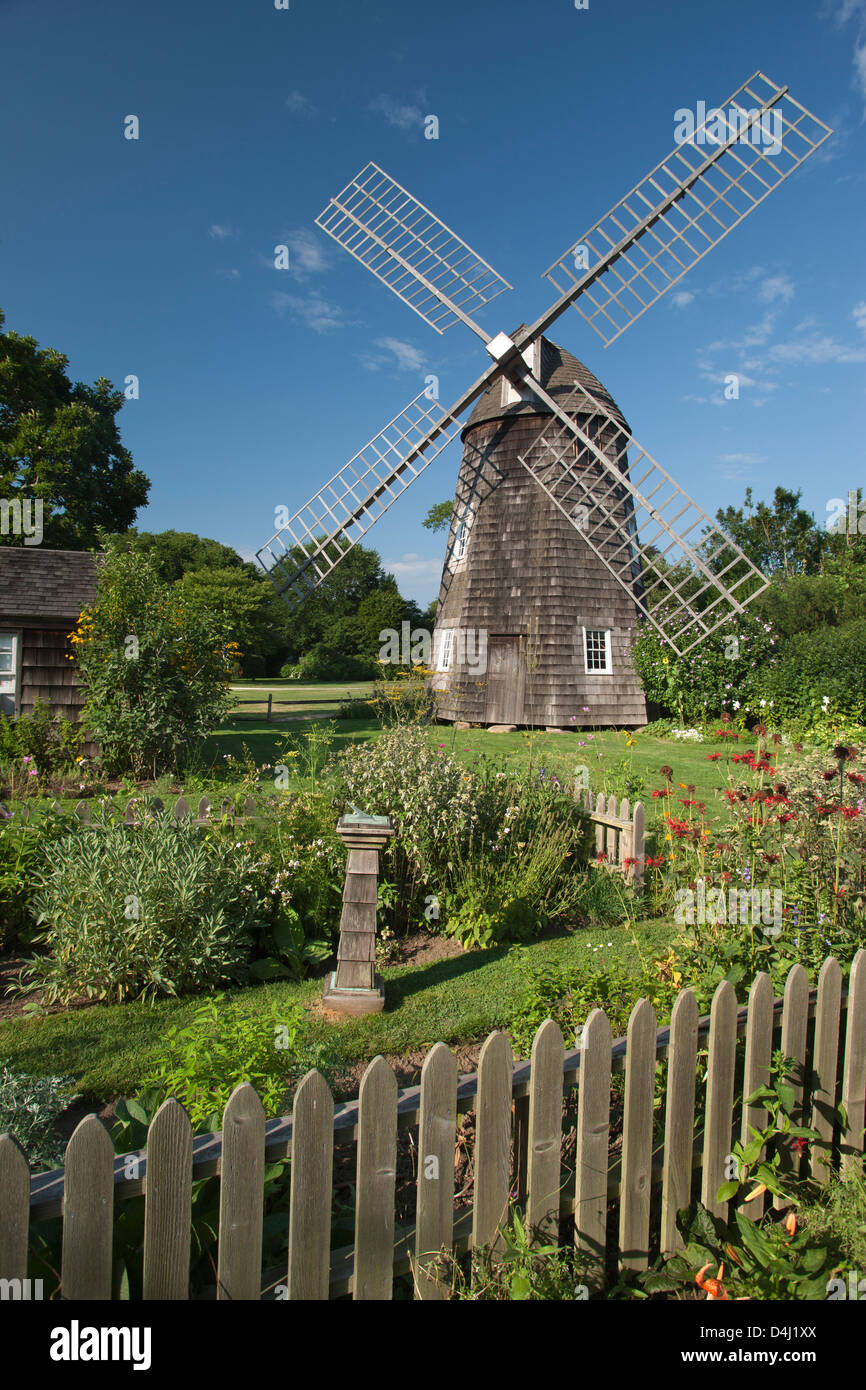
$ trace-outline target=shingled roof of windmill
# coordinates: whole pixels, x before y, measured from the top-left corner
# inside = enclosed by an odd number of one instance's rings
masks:
[[[549,394],[561,404],[571,393],[577,383],[593,395],[608,409],[615,420],[630,431],[626,420],[617,404],[604,386],[590,370],[570,352],[542,336],[541,341],[541,364],[538,378]],[[506,406],[502,404],[501,378],[497,378],[476,404],[463,429],[462,434],[474,426],[489,421],[531,414],[549,414],[547,407],[537,400],[517,402]],[[528,327],[523,323],[511,336],[515,336]]]

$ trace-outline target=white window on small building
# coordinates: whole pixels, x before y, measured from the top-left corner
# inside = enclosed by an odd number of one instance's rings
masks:
[[[611,653],[611,630],[598,630],[584,628],[584,643],[585,669],[587,674],[612,674]]]
[[[469,527],[466,521],[461,521],[458,525],[455,537],[453,556],[455,561],[460,561],[465,557],[468,541],[469,531]]]
[[[439,654],[438,669],[443,672],[449,670],[452,662],[454,642],[454,629],[443,629],[440,635],[440,647]]]
[[[8,717],[15,717],[17,703],[17,651],[18,641],[17,634],[5,632],[0,634],[0,711]]]

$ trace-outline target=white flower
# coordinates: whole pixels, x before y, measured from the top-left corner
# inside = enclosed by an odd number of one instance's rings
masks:
[[[735,710],[740,708],[740,702],[738,701],[734,701],[733,703],[733,707]]]

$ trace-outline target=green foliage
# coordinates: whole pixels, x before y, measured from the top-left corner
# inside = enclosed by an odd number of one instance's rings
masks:
[[[668,1016],[677,992],[675,983],[641,960],[637,969],[630,969],[617,960],[605,961],[603,955],[593,967],[560,965],[532,966],[527,962],[525,969],[525,984],[515,1000],[509,1028],[517,1056],[529,1056],[536,1030],[548,1017],[557,1023],[566,1039],[576,1039],[593,1009],[603,1009],[610,1022],[614,1037],[625,1036],[630,1015],[636,1002],[643,997],[649,999],[660,1018]]]
[[[244,568],[234,567],[200,568],[188,571],[176,584],[188,612],[202,620],[211,615],[217,620],[219,635],[224,642],[233,641],[240,649],[241,658],[260,651],[265,644],[273,596],[271,587],[265,580],[252,576]]]
[[[246,976],[252,935],[262,924],[267,909],[254,884],[257,865],[246,850],[185,821],[177,824],[169,814],[146,813],[141,823],[132,828],[104,817],[93,829],[70,834],[55,842],[37,879],[32,908],[42,931],[35,939],[47,949],[25,968],[30,989],[43,989],[45,1002],[68,1002],[77,997],[119,1001],[205,989]]]
[[[84,550],[97,545],[100,529],[123,531],[133,523],[137,510],[146,504],[150,483],[143,473],[133,468],[131,454],[121,443],[116,417],[124,402],[124,394],[103,377],[91,385],[71,382],[66,372],[68,358],[54,349],[40,349],[34,338],[3,330],[5,319],[0,311],[0,495],[9,499],[18,496],[43,500],[43,543],[51,548]],[[19,544],[17,536],[0,535],[1,544]]]
[[[422,522],[423,526],[435,533],[449,529],[454,507],[453,501],[449,499],[433,505],[428,511]]]
[[[166,1035],[166,1051],[162,1062],[144,1082],[145,1090],[158,1093],[160,1102],[171,1094],[185,1106],[193,1125],[216,1131],[222,1127],[222,1113],[234,1089],[244,1081],[254,1085],[269,1116],[288,1112],[288,1089],[313,1067],[327,1072],[331,1063],[331,1054],[304,1035],[305,1011],[298,1005],[289,1006],[272,1001],[255,1012],[239,1007],[218,994],[203,1001],[185,1027],[170,1026]]]
[[[123,552],[129,552],[148,559],[160,579],[165,583],[173,584],[189,573],[230,570],[253,577],[259,577],[260,573],[252,563],[243,561],[235,550],[214,540],[189,533],[168,530],[160,533],[138,532],[134,527],[123,534],[111,538],[114,547]]]
[[[694,1287],[711,1268],[713,1278],[722,1278],[718,1271],[723,1264],[730,1269],[722,1285],[725,1298],[756,1298],[778,1300],[824,1300],[832,1259],[826,1246],[817,1243],[810,1229],[799,1229],[794,1208],[815,1186],[798,1178],[796,1172],[783,1176],[779,1143],[815,1144],[821,1138],[815,1130],[794,1123],[791,1118],[797,1100],[791,1078],[796,1075],[796,1064],[778,1051],[772,1059],[769,1082],[744,1099],[744,1105],[761,1105],[767,1116],[761,1129],[749,1126],[749,1141],[735,1141],[731,1151],[737,1177],[723,1182],[715,1196],[718,1203],[733,1202],[733,1218],[726,1221],[714,1216],[698,1203],[679,1213],[677,1223],[685,1248],[662,1262],[641,1281],[646,1292],[670,1292],[685,1285]],[[790,1209],[787,1217],[770,1208],[760,1221],[749,1217],[743,1207],[766,1192],[778,1198]],[[834,1173],[828,1181],[839,1181]]]
[[[65,770],[73,764],[84,743],[84,733],[81,725],[73,722],[62,715],[54,716],[48,703],[37,697],[31,712],[20,715],[13,722],[0,712],[0,763],[22,764],[25,759],[36,765],[32,771],[37,775]],[[22,784],[31,771],[22,767],[20,771]]]
[[[335,830],[337,814],[330,799],[313,788],[266,804],[262,818],[249,828],[257,855],[257,872],[261,895],[268,906],[267,927],[257,940],[257,957],[250,970],[254,978],[271,979],[282,977],[301,978],[307,971],[320,965],[333,953],[340,921],[346,854]]]
[[[778,486],[774,492],[772,507],[762,501],[753,506],[751,488],[746,489],[744,508],[728,507],[717,512],[717,519],[727,535],[736,542],[756,567],[764,574],[771,575],[780,572],[786,574],[815,573],[830,545],[829,534],[816,524],[814,517],[799,507],[801,494]]]
[[[643,625],[633,642],[632,660],[647,698],[659,705],[682,724],[692,724],[716,717],[725,712],[736,714],[740,722],[748,712],[757,713],[761,710],[760,699],[764,697],[769,673],[773,670],[779,648],[770,625],[747,613],[738,618],[737,623],[708,638],[683,656],[677,656],[669,644],[648,624]]]
[[[441,1257],[436,1272],[437,1279],[446,1296],[463,1301],[568,1301],[588,1298],[588,1286],[581,1281],[585,1277],[584,1258],[571,1247],[561,1247],[552,1242],[538,1241],[520,1211],[511,1203],[508,1214],[500,1229],[497,1248],[481,1247],[460,1261],[449,1255]]]
[[[50,1076],[38,1077],[16,1073],[4,1064],[0,1064],[0,1134],[7,1133],[17,1140],[26,1153],[32,1171],[61,1167],[65,1144],[54,1128],[55,1123],[75,1095],[75,1083],[71,1078]]]
[[[40,868],[51,851],[53,841],[69,832],[69,820],[61,813],[49,812],[31,820],[25,820],[18,816],[0,817],[0,950],[8,950],[17,945],[30,943],[34,936],[33,916],[30,908]]]
[[[866,723],[866,619],[861,617],[838,627],[823,628],[790,636],[781,648],[778,660],[766,672],[763,683],[767,696],[773,699],[775,715],[788,727],[809,730],[823,715],[826,701],[834,716],[848,722]]]
[[[374,657],[350,654],[339,641],[333,642],[327,638],[316,643],[303,654],[296,666],[283,667],[280,672],[305,681],[354,681],[371,679],[378,673]]]
[[[373,814],[389,814],[399,831],[385,854],[406,917],[421,915],[421,899],[438,898],[455,918],[455,931],[465,942],[492,944],[504,933],[521,936],[574,905],[574,865],[587,857],[588,822],[554,777],[530,777],[499,770],[485,759],[477,759],[469,770],[430,741],[426,728],[411,718],[385,730],[375,743],[351,747],[340,756],[344,799]]]
[[[101,745],[103,761],[108,771],[155,777],[164,769],[181,768],[230,704],[227,686],[234,659],[233,645],[224,643],[219,618],[191,610],[179,586],[171,587],[160,581],[147,557],[109,552],[99,567],[97,597],[92,609],[84,611],[72,640],[86,697],[83,719]]]

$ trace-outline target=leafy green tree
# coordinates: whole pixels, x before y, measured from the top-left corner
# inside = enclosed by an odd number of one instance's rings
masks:
[[[191,571],[196,572],[206,569],[226,570],[230,569],[245,572],[256,578],[264,578],[262,571],[257,566],[243,560],[233,548],[193,533],[179,532],[172,529],[159,533],[141,532],[133,530],[113,538],[116,549],[121,552],[126,551],[149,556],[159,577],[169,583],[175,582]]]
[[[162,582],[148,557],[114,552],[110,546],[98,565],[96,602],[83,612],[71,639],[86,699],[81,718],[100,746],[108,773],[157,777],[162,771],[180,769],[228,707],[228,683],[237,658],[232,644],[223,642],[221,619],[193,608],[179,586]]]
[[[43,542],[50,548],[85,550],[96,546],[101,528],[109,532],[123,532],[133,523],[138,509],[146,504],[150,484],[143,472],[134,469],[130,452],[121,444],[116,416],[125,398],[106,378],[98,378],[94,385],[72,383],[66,372],[68,358],[54,349],[41,349],[33,337],[2,331],[6,319],[0,310],[0,496],[43,500]],[[18,536],[0,534],[0,543],[20,544]]]
[[[209,614],[218,621],[222,640],[233,641],[239,646],[242,657],[260,654],[270,626],[271,593],[264,583],[240,568],[203,568],[188,571],[175,585],[190,611],[203,617]]]
[[[431,507],[422,522],[423,526],[435,533],[449,530],[453,511],[453,501],[449,499]]]
[[[751,487],[746,490],[744,508],[727,507],[716,512],[717,521],[753,563],[764,575],[785,574],[813,574],[820,570],[823,558],[829,549],[827,532],[818,526],[814,517],[799,506],[801,493],[776,486],[772,507],[762,501],[753,506]]]

